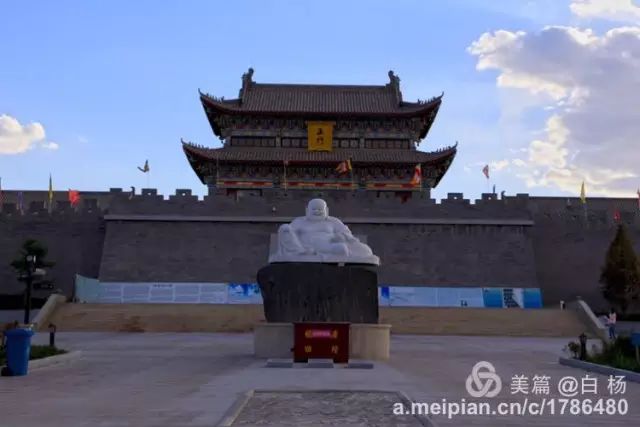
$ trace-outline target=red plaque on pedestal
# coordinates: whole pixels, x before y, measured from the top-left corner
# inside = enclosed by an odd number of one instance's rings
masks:
[[[294,362],[306,362],[310,359],[331,359],[336,363],[348,363],[349,355],[349,336],[350,324],[347,322],[299,322],[294,324]]]

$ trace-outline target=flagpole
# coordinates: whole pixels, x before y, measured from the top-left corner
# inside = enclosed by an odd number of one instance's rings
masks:
[[[350,171],[351,185],[351,189],[354,190],[354,175],[353,164],[351,160],[351,158],[349,158]]]
[[[215,185],[217,191],[219,184],[219,153],[216,152],[216,180]]]
[[[52,177],[50,172],[49,182],[48,199],[48,211],[51,215],[52,212],[53,196],[53,194]]]
[[[581,186],[580,199],[583,205],[583,211],[585,220],[585,224],[588,218],[587,211],[587,202],[585,184],[584,179]]]
[[[283,175],[284,187],[285,193],[287,190],[287,160],[284,160],[283,163]]]
[[[23,207],[24,201],[23,193],[22,191],[18,191],[17,196],[17,207],[21,215],[25,214],[24,213],[24,205]]]
[[[584,206],[584,213],[585,223],[586,223],[588,219],[587,204],[585,201]]]

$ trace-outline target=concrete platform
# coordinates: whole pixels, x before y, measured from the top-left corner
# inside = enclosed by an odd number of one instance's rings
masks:
[[[582,376],[586,372],[557,364],[562,348],[573,337],[559,338],[470,337],[450,336],[393,336],[390,360],[376,363],[375,369],[266,369],[264,360],[255,360],[251,334],[157,333],[63,333],[57,335],[57,345],[69,351],[82,350],[82,356],[72,362],[35,370],[24,377],[0,378],[0,422],[1,426],[46,427],[210,427],[218,424],[239,396],[251,390],[370,390],[404,392],[415,402],[434,402],[470,399],[464,384],[474,364],[480,360],[491,361],[503,383],[503,391],[492,401],[523,402],[524,395],[511,395],[509,385],[514,375],[549,375],[554,386],[564,376]],[[432,417],[438,426],[510,427],[525,426],[627,427],[640,424],[640,383],[627,383],[624,398],[628,400],[629,413],[623,416],[591,415],[587,416],[555,415],[532,416]],[[364,425],[367,414],[374,410],[375,401],[363,399],[347,406],[353,422],[337,423],[338,412],[316,410],[300,419],[299,425]],[[608,397],[606,376],[589,373],[600,381],[598,394],[585,396],[592,399]],[[48,338],[46,334],[35,334],[34,343],[45,344]],[[278,420],[278,413],[274,412],[264,421],[267,425]],[[552,387],[548,398],[561,398],[556,387]],[[398,427],[402,423],[389,417],[389,426]]]

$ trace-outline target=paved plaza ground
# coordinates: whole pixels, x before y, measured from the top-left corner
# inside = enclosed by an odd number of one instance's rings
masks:
[[[524,401],[524,395],[511,395],[509,387],[513,375],[547,375],[551,377],[551,397],[560,397],[554,386],[562,376],[583,377],[585,372],[558,365],[557,359],[568,339],[536,338],[421,336],[392,336],[392,359],[385,363],[376,363],[374,370],[356,369],[264,368],[264,361],[252,357],[252,336],[248,334],[128,333],[78,333],[58,334],[58,346],[71,350],[82,350],[81,356],[63,364],[34,370],[26,377],[0,378],[0,423],[1,427],[150,426],[216,426],[240,396],[252,389],[289,392],[281,399],[271,394],[262,399],[261,407],[250,404],[237,422],[268,426],[296,425],[300,399],[292,399],[290,390],[356,390],[401,391],[417,402],[473,400],[465,390],[465,381],[475,363],[483,359],[492,362],[503,383],[503,390],[493,401]],[[619,426],[640,425],[640,384],[628,383],[624,397],[628,400],[629,414],[624,417],[594,416],[457,417],[450,419],[440,416],[432,417],[436,424],[442,426],[519,426],[524,425],[557,426]],[[375,424],[367,414],[392,412],[389,400],[380,393],[367,400],[359,394],[343,400],[334,393],[335,404],[318,404],[318,413],[300,419],[298,425],[415,425],[405,417],[386,417]],[[608,397],[605,376],[592,375],[598,378],[601,397]],[[47,334],[38,334],[35,342],[46,342]]]

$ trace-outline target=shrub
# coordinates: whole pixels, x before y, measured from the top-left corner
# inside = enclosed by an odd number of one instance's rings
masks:
[[[56,347],[45,346],[41,345],[32,345],[30,353],[30,360],[34,360],[67,353],[67,351]],[[0,366],[6,365],[6,349],[2,348],[4,349],[0,349]]]
[[[605,263],[602,269],[600,280],[602,287],[603,296],[608,302],[617,307],[624,313],[626,310],[631,300],[638,296],[640,281],[640,265],[625,227],[621,223],[617,229],[616,235],[609,248],[606,254]]]
[[[578,358],[578,355],[580,351],[580,344],[574,341],[572,341],[567,344],[566,348],[571,354],[573,358]]]
[[[588,356],[587,360],[594,363],[610,366],[616,368],[639,372],[640,372],[640,365],[635,358],[635,350],[629,337],[618,337],[613,343],[605,343],[601,352]]]

